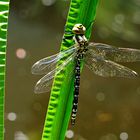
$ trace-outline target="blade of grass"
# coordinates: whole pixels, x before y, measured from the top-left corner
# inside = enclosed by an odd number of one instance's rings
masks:
[[[6,51],[7,35],[7,28],[8,22],[9,4],[9,0],[0,0],[0,140],[3,140],[4,138],[4,100],[5,96],[4,96],[5,80],[5,65],[6,55]]]
[[[73,70],[74,72],[74,62],[73,62],[68,65],[57,75],[55,77],[52,89],[48,107],[47,115],[45,121],[43,133],[42,138],[42,140],[64,140],[66,131],[67,129],[71,113],[73,97],[74,83],[74,77],[71,77],[72,73]],[[91,34],[92,24],[94,23],[96,10],[98,0],[72,0],[71,3],[68,17],[67,18],[66,27],[65,25],[65,30],[61,46],[61,51],[66,49],[71,46],[74,42],[73,41],[73,36],[71,33],[71,31],[73,27],[76,23],[81,23],[87,28],[86,35],[86,36],[89,40]],[[62,63],[66,60],[64,59],[58,63]]]

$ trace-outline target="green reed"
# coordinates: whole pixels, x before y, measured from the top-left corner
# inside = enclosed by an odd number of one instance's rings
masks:
[[[70,76],[73,75],[74,67],[74,62],[72,62],[66,66],[60,73],[55,76],[52,88],[48,107],[47,114],[45,121],[44,128],[42,136],[42,140],[64,140],[65,138],[65,134],[69,123],[72,107],[73,98],[74,84],[74,76]],[[68,49],[68,48],[74,44],[71,31],[73,27],[76,23],[80,23],[84,25],[87,29],[86,33],[86,37],[89,39],[91,34],[92,28],[92,26],[94,22],[96,13],[96,9],[98,2],[98,0],[72,0],[70,6],[69,13],[68,15],[64,33],[63,38],[66,38],[62,40],[60,51]],[[60,60],[59,64],[64,62],[65,58],[61,60]]]
[[[6,56],[6,52],[7,36],[7,29],[8,21],[9,5],[9,0],[0,0],[0,140],[4,140],[4,108],[5,92],[4,94],[5,88],[5,72]]]

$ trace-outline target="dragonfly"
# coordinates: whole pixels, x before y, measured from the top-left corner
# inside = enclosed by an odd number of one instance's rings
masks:
[[[74,83],[74,91],[73,104],[71,116],[71,124],[74,125],[75,123],[77,113],[78,105],[79,90],[80,84],[80,74],[81,62],[84,62],[87,67],[95,74],[104,77],[117,77],[134,78],[138,76],[138,74],[134,71],[122,65],[118,64],[118,62],[131,62],[140,61],[140,50],[136,49],[128,48],[117,48],[111,45],[101,43],[89,42],[87,38],[85,36],[86,29],[83,24],[78,23],[80,24],[75,24],[72,30],[74,36],[73,38],[75,42],[75,44],[70,47],[66,50],[60,52],[51,56],[42,59],[36,62],[32,67],[32,73],[38,75],[44,74],[45,76],[43,77],[36,83],[34,91],[36,93],[41,93],[49,91],[52,83],[52,81],[55,75],[62,71],[71,61],[75,62],[74,75],[75,80]],[[58,63],[59,61],[64,58],[65,58],[63,63],[59,65],[57,65],[57,61]]]

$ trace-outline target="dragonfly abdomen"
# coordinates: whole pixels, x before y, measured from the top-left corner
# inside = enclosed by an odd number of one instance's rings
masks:
[[[74,125],[75,123],[77,111],[78,105],[79,90],[80,82],[80,65],[81,61],[80,63],[81,59],[81,58],[77,56],[76,64],[75,69],[75,75],[74,90],[74,95],[73,104],[72,111],[71,120],[71,124]]]

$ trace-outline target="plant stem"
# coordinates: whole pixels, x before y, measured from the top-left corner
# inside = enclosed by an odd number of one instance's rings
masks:
[[[4,97],[5,85],[5,67],[6,55],[6,51],[7,35],[7,28],[8,22],[9,4],[9,0],[0,0],[0,140],[4,140],[4,101],[5,95]]]
[[[42,140],[64,140],[66,131],[67,129],[71,113],[73,97],[74,83],[74,78],[73,74],[74,68],[74,62],[72,62],[68,65],[58,74],[55,77],[53,85],[51,92],[48,108],[47,115],[45,121],[44,129],[43,131]],[[65,30],[61,46],[61,51],[67,49],[71,46],[73,45],[73,36],[71,33],[73,26],[77,23],[81,23],[87,28],[86,35],[86,36],[89,40],[92,29],[92,24],[94,23],[96,10],[98,0],[72,0],[71,3],[69,13],[65,27]],[[59,61],[59,63],[64,63],[65,59]]]

